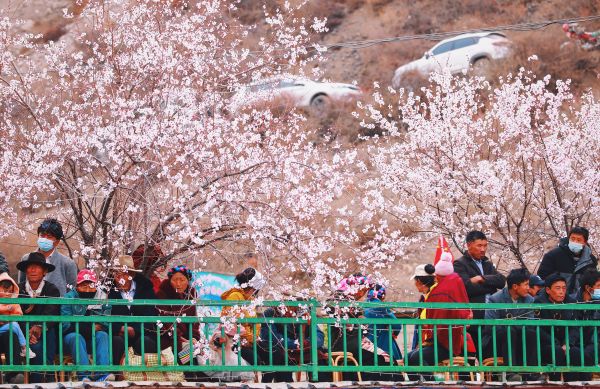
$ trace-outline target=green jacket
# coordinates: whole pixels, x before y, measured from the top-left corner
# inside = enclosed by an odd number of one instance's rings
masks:
[[[61,316],[85,316],[88,309],[88,305],[61,305]],[[102,297],[97,294],[95,298],[99,300],[97,305],[93,305],[90,311],[90,315],[99,316],[107,316],[111,314],[111,306],[107,304],[102,304]],[[75,331],[74,322],[62,322],[62,328],[64,334]],[[65,294],[64,299],[71,299],[80,298],[78,292],[75,290],[71,290]],[[106,329],[108,329],[108,322],[97,322],[100,324]]]

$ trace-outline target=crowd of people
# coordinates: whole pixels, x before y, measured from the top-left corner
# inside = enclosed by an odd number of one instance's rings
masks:
[[[417,267],[413,276],[415,286],[422,294],[421,301],[429,302],[529,304],[543,304],[547,306],[574,303],[592,303],[600,300],[600,274],[597,270],[597,261],[588,244],[589,231],[582,227],[573,227],[567,237],[560,240],[559,245],[543,256],[537,274],[530,274],[526,268],[511,269],[506,277],[498,272],[487,256],[488,240],[482,231],[470,231],[466,237],[466,252],[453,263],[450,253],[444,253],[437,265],[422,265]],[[413,365],[423,364],[432,366],[435,360],[441,361],[448,358],[451,352],[456,356],[465,355],[464,344],[467,344],[467,355],[479,355],[477,351],[482,350],[483,358],[496,357],[506,364],[510,360],[513,366],[531,366],[544,365],[569,366],[594,366],[597,359],[597,337],[593,336],[596,327],[585,325],[583,337],[580,332],[580,326],[540,326],[538,335],[536,326],[508,326],[499,324],[495,326],[468,325],[466,343],[463,337],[463,326],[452,327],[452,344],[449,344],[448,326],[437,326],[437,358],[432,344],[433,334],[430,326],[423,326],[415,335],[409,361]],[[436,319],[492,319],[500,320],[523,319],[580,320],[597,320],[600,312],[592,307],[588,310],[548,309],[537,310],[517,308],[468,310],[464,309],[427,309],[419,313],[421,318]],[[559,372],[549,373],[549,379],[571,381],[591,379],[591,373],[581,373],[569,371],[562,376]],[[540,378],[540,373],[508,375],[511,380],[536,380]],[[419,379],[419,374],[408,374],[411,379]],[[431,375],[425,375],[424,379],[432,379]]]
[[[366,332],[358,325],[328,325],[316,330],[316,338],[306,322],[284,324],[272,318],[305,316],[302,306],[271,307],[259,312],[248,306],[225,306],[222,310],[222,323],[207,340],[200,323],[173,322],[158,327],[157,323],[128,321],[126,317],[161,316],[197,316],[196,307],[192,305],[107,304],[107,300],[195,300],[196,296],[192,271],[183,265],[171,267],[163,281],[153,272],[148,279],[140,268],[154,264],[162,254],[157,246],[136,249],[133,255],[122,255],[111,269],[110,288],[103,288],[94,269],[78,269],[73,261],[55,250],[64,236],[61,224],[56,219],[47,219],[38,228],[38,250],[24,256],[18,264],[18,284],[9,276],[7,263],[0,259],[0,297],[87,299],[98,300],[92,304],[0,304],[0,315],[65,316],[99,316],[95,322],[12,321],[0,323],[0,350],[12,364],[54,364],[60,335],[64,349],[77,366],[98,365],[121,365],[130,346],[135,354],[156,353],[168,347],[188,352],[187,358],[180,353],[176,356],[182,364],[197,356],[193,351],[204,342],[214,351],[216,364],[222,362],[220,352],[236,355],[231,361],[242,361],[246,365],[271,365],[311,363],[331,364],[331,352],[359,356],[365,371],[360,373],[363,380],[401,381],[404,377],[400,372],[382,373],[367,366],[402,364],[413,366],[431,366],[450,357],[467,355],[499,358],[516,366],[554,363],[558,366],[593,366],[598,357],[595,353],[598,347],[595,327],[585,326],[583,335],[577,326],[538,327],[470,325],[465,333],[463,325],[416,325],[408,354],[404,356],[396,340],[405,326],[400,323],[376,327],[370,324]],[[443,253],[437,263],[417,265],[411,278],[421,295],[420,302],[539,304],[551,305],[600,301],[600,274],[597,270],[597,261],[588,244],[589,234],[585,228],[575,226],[559,245],[544,255],[537,274],[530,274],[525,268],[512,269],[506,277],[498,272],[487,256],[488,240],[482,231],[472,231],[467,234],[465,255],[454,261],[449,252]],[[374,282],[370,276],[357,273],[342,280],[324,311],[326,315],[334,316],[396,319],[394,312],[383,305],[372,304],[363,311],[356,305],[341,307],[339,301],[383,302],[386,297],[386,286]],[[574,310],[509,308],[505,309],[454,309],[428,308],[418,310],[417,317],[423,319],[518,319],[597,320],[600,314],[596,309]],[[266,284],[264,276],[252,266],[235,276],[236,286],[221,295],[222,300],[252,301]],[[82,369],[75,374],[82,381],[109,381],[117,379],[115,372],[86,371]],[[288,382],[293,381],[291,372],[262,372],[262,382]],[[225,379],[224,371],[190,374],[189,379]],[[564,372],[564,380],[590,380],[590,373]],[[41,382],[55,379],[40,373],[30,373],[29,382]],[[408,373],[409,380],[433,380],[430,373]],[[24,381],[22,372],[7,373],[8,382],[18,383]],[[237,318],[265,318],[258,324],[236,324]],[[538,379],[539,373],[531,373],[511,379]],[[228,379],[248,379],[243,373],[228,375]],[[343,373],[343,379],[356,380],[356,373]],[[321,373],[320,380],[332,380],[331,373]],[[107,321],[106,316],[118,316],[120,321]],[[550,373],[550,379],[560,379],[560,373]],[[317,353],[311,353],[312,344],[317,344]]]

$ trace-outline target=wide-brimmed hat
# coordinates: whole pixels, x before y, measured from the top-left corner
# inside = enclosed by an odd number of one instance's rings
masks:
[[[23,272],[26,272],[27,267],[32,264],[36,264],[40,265],[45,268],[49,272],[55,271],[55,266],[47,262],[45,256],[38,252],[33,252],[28,255],[26,260],[20,262],[16,265],[17,269]]]
[[[111,270],[114,271],[127,272],[131,272],[142,273],[142,271],[135,268],[134,262],[132,256],[128,255],[119,255],[116,262],[112,267]]]

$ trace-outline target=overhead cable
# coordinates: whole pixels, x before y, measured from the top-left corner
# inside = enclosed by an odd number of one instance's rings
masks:
[[[532,31],[541,29],[554,24],[576,23],[600,20],[600,15],[593,15],[593,16],[569,18],[549,20],[537,22],[498,26],[447,32],[434,33],[411,35],[400,36],[376,39],[343,42],[326,45],[322,45],[329,50],[334,49],[347,48],[358,49],[365,48],[381,44],[387,43],[416,40],[428,40],[437,41],[468,33],[492,32],[507,31]]]

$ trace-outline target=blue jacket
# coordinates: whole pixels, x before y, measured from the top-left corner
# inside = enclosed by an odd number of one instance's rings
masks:
[[[395,333],[399,333],[402,329],[402,324],[392,324],[391,326],[385,325],[379,325],[377,329],[377,347],[385,351],[390,355],[391,359],[395,361],[402,358],[402,355],[398,346],[394,338],[392,336],[392,350],[389,349],[389,338]],[[364,313],[365,318],[388,318],[397,320],[397,318],[389,308],[385,308],[367,308]],[[374,343],[375,332],[374,325],[370,324],[367,336]],[[378,302],[381,300],[373,299],[368,302]]]
[[[527,319],[534,319],[534,310],[530,309],[489,309],[485,311],[485,319],[510,319],[514,318]],[[486,302],[491,303],[514,303],[508,291],[508,286],[489,296]],[[524,304],[534,302],[534,298],[529,295],[518,299],[515,303]]]
[[[61,305],[60,312],[62,316],[85,316],[88,309],[88,305]],[[107,316],[111,314],[111,306],[107,304],[102,304],[101,300],[99,300],[98,305],[90,309],[90,315]],[[64,334],[75,331],[75,322],[62,322],[62,328]],[[80,298],[78,293],[75,289],[66,293],[64,297],[66,299],[73,299]],[[108,323],[104,322],[97,322],[101,324],[107,331],[108,327]]]

